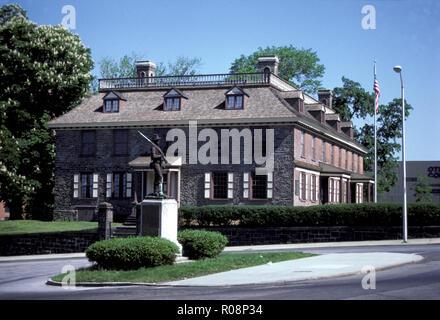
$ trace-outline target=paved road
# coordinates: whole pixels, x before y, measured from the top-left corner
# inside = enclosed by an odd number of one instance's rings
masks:
[[[58,287],[45,286],[44,282],[49,277],[59,273],[65,265],[72,265],[77,268],[90,265],[85,258],[35,261],[0,262],[0,300],[17,299],[52,299],[85,300],[106,299],[141,300],[145,299],[152,300],[255,300],[264,299],[268,300],[323,299],[359,299],[363,300],[374,299],[440,299],[440,245],[381,246],[325,248],[304,249],[300,251],[320,254],[331,253],[364,252],[390,252],[419,254],[425,258],[422,262],[376,272],[376,290],[363,290],[361,283],[363,274],[331,279],[296,282],[280,285],[267,285],[209,288],[180,288],[158,287],[77,288],[68,290]]]

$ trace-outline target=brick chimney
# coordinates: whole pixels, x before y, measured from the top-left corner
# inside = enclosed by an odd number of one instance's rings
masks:
[[[269,71],[276,75],[278,74],[278,70],[279,60],[277,56],[275,55],[269,55],[265,56],[262,56],[258,57],[258,62],[257,66],[258,72],[267,72]]]
[[[332,109],[332,103],[333,95],[332,90],[318,90],[318,98],[319,102],[323,103],[326,107]]]
[[[156,65],[154,62],[147,60],[145,61],[136,61],[136,65],[137,75],[139,78],[151,77],[155,77]]]

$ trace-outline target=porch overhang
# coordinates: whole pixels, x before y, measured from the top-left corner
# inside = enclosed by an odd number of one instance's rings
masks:
[[[129,162],[128,165],[136,169],[149,168],[152,161],[151,160],[151,156],[141,156]],[[167,161],[171,164],[171,167],[181,167],[182,165],[182,157],[180,156],[168,156],[170,157],[166,157]]]
[[[319,165],[321,169],[321,176],[328,177],[340,177],[348,179],[351,179],[352,173],[349,171],[344,170],[337,167],[320,162]]]
[[[356,173],[352,173],[351,176],[351,182],[356,183],[368,183],[373,184],[375,183],[374,179],[370,176],[365,175]]]

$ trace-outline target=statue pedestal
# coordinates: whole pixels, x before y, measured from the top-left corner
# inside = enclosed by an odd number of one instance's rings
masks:
[[[155,236],[165,238],[175,243],[179,248],[181,255],[182,251],[182,246],[178,243],[177,238],[178,214],[177,202],[173,199],[146,199],[141,202],[140,216],[137,223],[138,223],[137,232],[139,236]]]

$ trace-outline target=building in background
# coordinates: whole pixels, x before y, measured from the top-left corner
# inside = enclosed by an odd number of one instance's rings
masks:
[[[431,178],[428,184],[431,186],[432,202],[440,202],[440,161],[407,161],[407,200],[409,202],[416,202],[414,187],[416,184],[418,175]],[[382,194],[378,194],[379,202],[402,202],[402,163],[400,160],[398,171],[398,180],[390,192]]]

